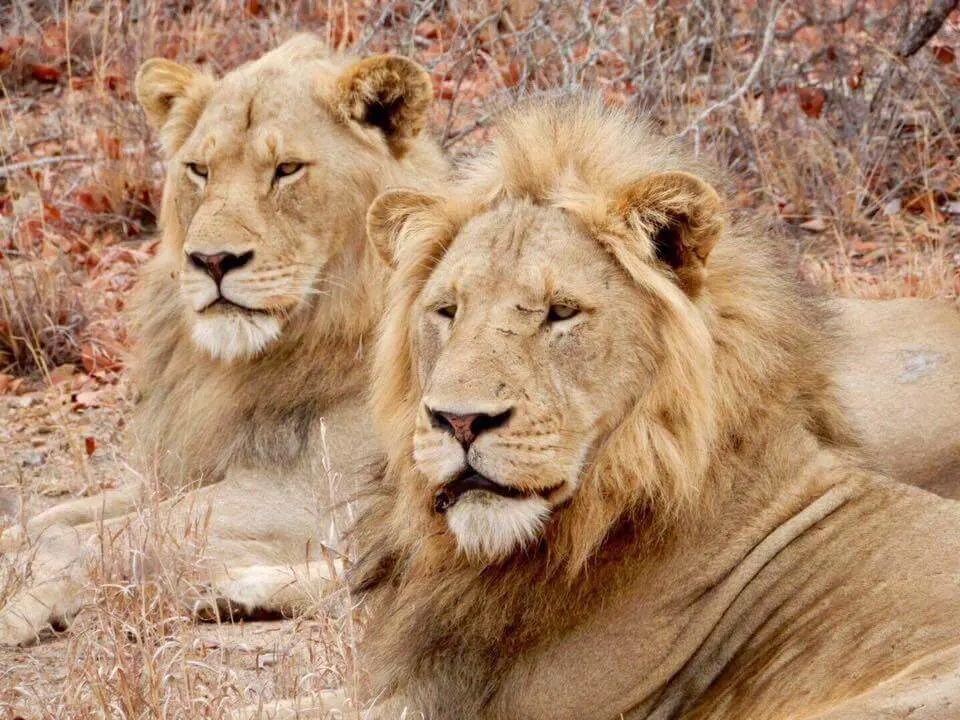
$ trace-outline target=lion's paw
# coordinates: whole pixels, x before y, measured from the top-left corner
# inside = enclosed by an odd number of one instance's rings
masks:
[[[14,647],[28,645],[36,641],[39,635],[35,628],[25,620],[13,617],[6,617],[0,612],[0,646]]]
[[[250,616],[257,612],[279,612],[278,608],[274,607],[278,583],[288,583],[293,581],[292,576],[284,573],[283,577],[279,577],[280,571],[272,566],[251,566],[231,569],[222,573],[212,582],[206,595],[193,603],[193,614],[198,620],[207,621]]]
[[[32,644],[39,640],[41,632],[50,627],[52,618],[49,609],[36,602],[30,597],[25,597],[22,593],[13,597],[0,612],[0,646],[24,646]]]

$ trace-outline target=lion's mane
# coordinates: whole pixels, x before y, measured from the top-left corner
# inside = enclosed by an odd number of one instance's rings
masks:
[[[364,555],[355,575],[357,589],[371,596],[377,619],[368,639],[369,659],[380,684],[414,699],[414,707],[431,715],[474,716],[496,695],[503,674],[520,652],[563,632],[641,571],[641,562],[712,513],[713,501],[734,476],[755,478],[755,493],[773,492],[763,449],[792,438],[787,429],[800,426],[840,452],[857,444],[838,403],[830,377],[829,319],[818,301],[802,291],[788,265],[761,228],[720,215],[688,218],[691,223],[720,232],[701,286],[681,289],[683,278],[671,280],[642,263],[625,268],[654,305],[657,376],[625,420],[601,443],[571,504],[556,511],[538,545],[493,564],[477,565],[460,553],[435,512],[411,459],[415,415],[422,392],[415,369],[414,306],[431,270],[466,219],[508,198],[562,207],[585,223],[600,243],[614,254],[635,229],[616,204],[624,189],[652,174],[678,170],[717,183],[715,174],[626,112],[606,109],[598,100],[562,100],[523,105],[507,115],[491,148],[468,165],[439,212],[425,219],[407,221],[397,242],[404,245],[391,285],[375,369],[374,400],[389,459],[388,476],[355,535]]]

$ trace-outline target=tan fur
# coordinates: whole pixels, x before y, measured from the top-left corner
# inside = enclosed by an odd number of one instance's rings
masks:
[[[836,301],[837,320],[843,332],[842,342],[838,349],[837,379],[841,397],[872,456],[897,479],[953,499],[960,499],[960,312],[947,301],[906,299],[882,301],[845,299]]]
[[[205,565],[214,600],[233,602],[235,611],[298,611],[309,605],[327,572],[324,545],[338,544],[329,510],[372,472],[379,453],[363,402],[371,331],[380,312],[386,271],[365,237],[365,211],[376,194],[392,183],[424,186],[447,169],[436,145],[420,133],[431,94],[429,76],[411,61],[391,56],[357,59],[329,54],[318,39],[303,35],[217,81],[164,60],[147,61],[138,76],[137,91],[149,119],[159,131],[169,161],[161,218],[163,237],[157,258],[146,268],[133,314],[135,342],[133,372],[140,395],[129,437],[142,472],[160,488],[174,536],[195,520],[206,527]],[[28,643],[49,621],[75,612],[84,573],[64,544],[80,547],[98,532],[97,518],[108,517],[107,533],[138,523],[137,516],[125,516],[141,499],[139,488],[57,506],[27,523],[27,535],[77,539],[40,542],[33,584],[0,610],[0,643]],[[188,260],[187,253],[254,252],[250,263],[223,276],[220,292],[253,311],[201,306],[216,298],[216,284]],[[244,345],[242,341],[247,317],[263,318],[279,335]],[[307,164],[292,182],[274,179],[274,167],[294,160]],[[377,105],[382,128],[365,122],[364,103]],[[186,163],[203,164],[207,180],[193,176]],[[8,551],[22,532],[3,538]],[[218,348],[230,349],[228,358],[214,356]]]
[[[355,580],[373,608],[365,655],[384,718],[405,709],[433,718],[788,718],[894,716],[908,693],[913,718],[949,718],[960,700],[960,583],[960,506],[870,472],[835,394],[828,311],[801,290],[762,232],[723,217],[709,189],[710,176],[641,122],[592,100],[526,105],[508,116],[494,145],[442,196],[391,192],[370,209],[377,247],[394,250],[396,266],[375,363],[374,400],[388,455],[387,479],[357,529],[363,557]],[[468,465],[520,498],[474,489],[438,513],[437,492]],[[462,416],[485,413],[490,426],[464,450],[435,411]],[[548,516],[513,536],[501,522],[544,490]],[[514,543],[486,545],[469,534],[485,526]],[[451,515],[464,503],[471,520],[465,524]]]

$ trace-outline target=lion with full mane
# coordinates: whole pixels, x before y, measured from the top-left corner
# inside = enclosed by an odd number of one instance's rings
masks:
[[[133,510],[159,487],[166,534],[204,546],[205,576],[216,602],[227,601],[233,614],[253,611],[294,612],[312,603],[319,578],[329,576],[325,545],[331,545],[331,507],[369,477],[379,453],[364,405],[370,337],[381,309],[386,270],[366,240],[365,215],[370,202],[388,185],[425,185],[447,172],[438,145],[421,133],[432,98],[430,77],[414,62],[395,56],[360,58],[329,53],[318,38],[302,35],[218,80],[167,60],[147,60],[137,77],[137,95],[151,125],[157,129],[168,164],[161,213],[162,239],[157,256],[145,270],[132,320],[135,343],[132,371],[139,394],[129,438],[151,491],[140,485],[54,507],[27,522],[26,534],[36,542],[32,578],[0,611],[0,644],[27,644],[52,621],[68,618],[79,606],[85,543],[101,535],[110,537],[141,520]],[[5,552],[17,546],[22,534],[17,527],[3,538]]]
[[[767,718],[954,717],[960,694],[960,505],[888,479],[869,468],[837,398],[832,373],[834,323],[821,302],[803,291],[762,230],[734,221],[726,212],[713,175],[633,116],[589,100],[562,100],[524,106],[507,115],[496,142],[441,194],[396,189],[379,197],[367,215],[371,238],[395,268],[375,360],[373,406],[388,456],[388,470],[355,529],[361,555],[353,580],[371,608],[363,653],[384,718],[405,708],[429,718]]]

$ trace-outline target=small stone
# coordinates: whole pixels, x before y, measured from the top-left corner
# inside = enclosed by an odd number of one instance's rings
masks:
[[[826,223],[823,218],[818,216],[799,225],[800,228],[808,232],[817,234],[825,231],[827,227]]]
[[[259,655],[257,660],[258,668],[261,669],[274,666],[279,662],[282,656],[278,653],[264,653]]]
[[[25,467],[34,467],[42,465],[45,460],[45,453],[34,450],[33,451],[29,451],[23,454],[21,458],[21,464]]]

